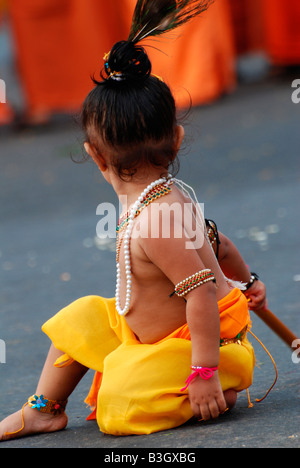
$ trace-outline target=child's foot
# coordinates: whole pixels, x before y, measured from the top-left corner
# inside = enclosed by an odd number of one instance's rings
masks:
[[[63,429],[67,426],[68,419],[65,413],[55,416],[51,414],[41,413],[37,410],[26,406],[23,409],[5,418],[0,424],[0,441],[4,441],[8,440],[41,433],[48,433],[58,431]],[[23,422],[22,419],[22,410],[23,412],[24,428],[21,430]]]
[[[224,396],[227,404],[227,408],[230,410],[231,409],[235,406],[237,399],[237,393],[235,390],[229,389],[224,392]]]

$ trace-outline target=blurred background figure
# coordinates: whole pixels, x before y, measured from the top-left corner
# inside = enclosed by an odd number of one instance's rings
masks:
[[[6,102],[4,103],[0,103],[0,126],[3,125],[11,124],[13,122],[14,118],[14,113],[11,106],[10,105],[7,101],[7,100],[6,96]],[[4,23],[6,19],[7,9],[7,5],[5,0],[0,0],[0,36],[4,25]],[[0,79],[4,80],[5,77],[3,71],[0,64]],[[6,48],[5,46],[1,47],[1,41],[0,43],[0,57],[1,55],[1,51]],[[3,60],[4,62],[4,58],[3,56]]]
[[[266,50],[273,64],[278,65],[300,65],[300,0],[290,0],[286,1],[278,0],[263,0],[263,16],[264,22]]]
[[[229,0],[235,48],[236,52],[238,56],[256,52],[260,52],[264,50],[264,45],[262,7],[262,2],[265,0]]]
[[[116,41],[127,38],[136,0],[50,0],[0,0],[0,39],[1,35],[1,19],[6,18],[5,25],[9,24],[15,66],[13,72],[17,72],[22,108],[21,123],[36,125],[47,123],[53,115],[78,112],[85,97],[93,85],[90,77],[94,75],[98,78],[103,64],[103,54],[108,52]],[[255,76],[257,80],[265,77],[269,70],[268,65],[300,65],[300,1],[295,0],[216,0],[214,4],[203,15],[169,36],[167,40],[145,40],[145,45],[153,63],[153,73],[161,77],[170,85],[179,107],[196,106],[210,103],[235,89],[238,80],[242,75]],[[9,123],[15,117],[9,104],[0,107],[0,123]],[[1,49],[6,46],[0,40],[0,68],[1,64]],[[259,53],[262,60],[256,60]],[[244,67],[241,74],[241,62]]]
[[[16,44],[17,64],[26,98],[27,111],[26,118],[32,122],[40,123],[47,120],[51,113],[59,111],[76,111],[91,87],[90,75],[97,73],[103,65],[102,58],[117,40],[127,39],[136,0],[115,0],[111,2],[99,0],[14,0],[10,2],[11,23]],[[178,97],[177,101],[179,106],[190,105],[190,95],[194,105],[210,102],[228,90],[232,90],[235,83],[235,57],[228,0],[219,0],[202,17],[187,25],[180,38],[178,32],[168,40],[151,44],[161,50],[149,49],[154,66],[153,71],[168,82]]]
[[[26,120],[31,123],[45,123],[53,113],[60,113],[78,111],[83,100],[92,86],[90,76],[97,72],[103,65],[102,57],[105,51],[109,50],[114,43],[124,37],[125,32],[120,21],[120,12],[118,6],[124,0],[115,0],[111,2],[104,0],[13,0],[8,2],[14,39],[16,46],[16,57],[20,79],[26,99]]]
[[[296,65],[300,65],[300,4],[299,0],[290,0],[286,1],[278,0],[229,0],[233,24],[234,37],[236,50],[238,55],[256,52],[264,52],[272,65],[279,65],[283,66]]]

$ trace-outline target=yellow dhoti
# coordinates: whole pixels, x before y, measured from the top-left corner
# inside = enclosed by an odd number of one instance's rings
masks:
[[[70,359],[76,360],[83,365],[96,371],[94,382],[86,402],[96,409],[91,417],[96,417],[101,432],[115,435],[147,434],[176,427],[188,421],[193,416],[189,402],[188,391],[179,391],[190,374],[191,356],[191,342],[187,324],[156,344],[141,344],[127,324],[125,319],[116,312],[114,299],[106,299],[96,296],[89,296],[76,301],[61,311],[43,326],[43,330],[52,341],[55,347],[66,354],[58,365],[63,365]],[[247,301],[241,291],[235,289],[219,303],[222,345],[220,351],[219,375],[223,391],[233,389],[239,392],[251,386],[255,359],[253,349],[247,338],[246,333],[237,337],[250,323]]]

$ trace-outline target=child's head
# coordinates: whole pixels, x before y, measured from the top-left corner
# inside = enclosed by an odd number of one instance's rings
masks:
[[[176,160],[179,144],[183,136],[183,129],[177,125],[175,102],[169,87],[161,80],[151,74],[151,63],[144,49],[137,44],[147,37],[157,36],[180,26],[207,9],[213,0],[137,0],[130,33],[127,41],[118,42],[107,55],[101,82],[94,80],[96,86],[87,97],[83,107],[82,122],[93,158],[103,160],[106,166],[114,169],[121,178],[131,178],[141,167],[156,167],[166,173]]]
[[[107,59],[101,81],[94,80],[96,85],[84,102],[82,120],[87,140],[93,147],[96,153],[109,155],[109,161],[105,161],[112,166],[121,178],[126,178],[134,175],[139,168],[149,165],[167,170],[176,163],[177,147],[176,143],[177,125],[175,101],[169,88],[162,80],[151,74],[151,64],[147,54],[143,48],[128,41],[121,41],[114,46]]]

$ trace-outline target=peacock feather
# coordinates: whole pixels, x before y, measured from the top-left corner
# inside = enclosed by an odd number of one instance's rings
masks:
[[[207,10],[214,0],[137,0],[137,2],[133,16],[132,25],[128,40],[136,43],[150,36],[157,36],[174,29],[180,26]]]

